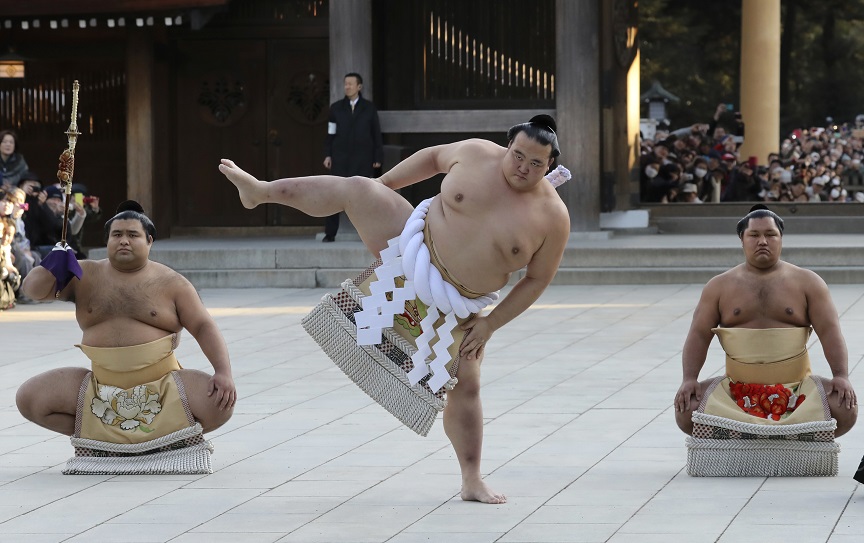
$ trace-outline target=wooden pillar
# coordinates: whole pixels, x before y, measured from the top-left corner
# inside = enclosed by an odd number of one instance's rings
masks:
[[[778,151],[780,136],[780,54],[781,32],[781,0],[742,0],[741,85],[740,91],[742,116],[746,129],[744,142],[740,150],[740,158],[743,160],[751,156],[757,156],[759,165],[767,165],[767,157],[769,153]]]
[[[574,1],[556,0],[556,74],[555,79],[556,117],[561,155],[560,162],[571,170],[574,179],[562,186],[560,193],[569,210],[572,231],[598,231],[600,208],[599,193],[601,173],[600,58],[599,40],[600,20],[600,6],[598,0]]]
[[[640,97],[640,52],[637,47],[634,60],[627,74],[627,110],[628,126],[627,130],[628,146],[628,155],[627,164],[629,183],[629,206],[620,209],[634,209],[639,207],[640,201],[640,165],[641,151],[640,128],[640,108],[641,104]]]
[[[600,85],[600,99],[602,107],[602,119],[600,128],[602,135],[600,201],[600,212],[626,211],[638,205],[638,163],[640,148],[638,137],[639,125],[639,69],[637,60],[636,28],[638,17],[635,2],[622,1],[602,2],[601,10]],[[631,202],[634,181],[637,199]]]
[[[361,92],[365,99],[372,101],[373,94],[372,45],[372,11],[371,0],[330,0],[329,21],[330,99],[331,103],[344,98],[344,77],[346,73],[356,72],[363,77],[363,88]],[[340,234],[337,234],[337,239],[352,239],[357,236],[355,228],[343,211],[340,218]]]
[[[153,114],[153,39],[148,31],[130,30],[128,34],[126,64],[127,107],[126,143],[127,147],[127,198],[138,201],[150,216],[153,212],[153,171],[154,155]]]
[[[330,76],[330,93],[331,103],[344,98],[343,80],[346,73],[353,72],[360,73],[363,78],[363,97],[371,101],[373,96],[372,45],[372,11],[371,0],[330,0],[329,14]]]

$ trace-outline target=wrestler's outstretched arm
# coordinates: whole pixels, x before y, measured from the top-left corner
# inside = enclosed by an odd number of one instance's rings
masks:
[[[552,281],[560,264],[568,240],[570,228],[569,215],[565,206],[561,203],[556,214],[548,219],[556,226],[549,233],[540,248],[533,256],[526,269],[526,274],[514,286],[504,299],[500,301],[487,316],[477,315],[461,325],[461,329],[469,331],[463,340],[459,355],[471,359],[482,356],[485,346],[493,333],[529,308],[540,296]]]
[[[705,286],[692,318],[691,326],[684,344],[682,356],[683,376],[682,383],[675,396],[674,403],[676,411],[683,413],[690,408],[691,398],[695,396],[697,401],[701,401],[701,392],[698,381],[699,374],[705,362],[710,344],[714,333],[710,330],[720,324],[719,299],[721,288],[721,280],[719,276],[710,280]]]
[[[430,178],[437,174],[449,172],[454,165],[472,153],[476,155],[483,152],[490,145],[496,145],[485,140],[477,139],[471,139],[458,142],[430,147],[416,152],[398,164],[376,180],[389,188],[396,190]]]
[[[57,281],[56,277],[47,269],[40,265],[33,268],[24,279],[21,288],[25,295],[34,300],[51,302],[56,300],[69,301],[74,301],[76,288],[80,281],[77,277],[73,277],[63,290],[55,297]],[[82,279],[87,276],[87,270],[93,263],[90,261],[83,260],[78,262],[83,271]]]

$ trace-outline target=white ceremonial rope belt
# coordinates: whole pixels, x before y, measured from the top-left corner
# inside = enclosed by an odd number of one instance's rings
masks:
[[[362,310],[355,314],[357,326],[357,340],[359,345],[373,345],[382,343],[382,329],[394,326],[394,317],[405,312],[405,302],[418,298],[428,307],[427,315],[420,323],[422,333],[416,340],[418,350],[412,357],[414,369],[406,375],[413,386],[431,373],[428,385],[435,393],[451,379],[445,366],[450,360],[448,349],[453,343],[452,332],[458,324],[457,318],[467,318],[483,309],[500,296],[497,291],[475,298],[468,298],[459,293],[455,286],[444,280],[437,268],[432,264],[428,247],[424,242],[425,221],[432,197],[420,203],[408,219],[401,235],[388,241],[388,248],[381,252],[382,264],[374,270],[378,279],[370,283],[371,294],[361,299]],[[406,280],[402,288],[396,287],[394,279],[405,275]],[[445,321],[436,329],[434,325],[439,317],[439,312],[445,315]],[[429,344],[437,335],[438,341],[432,349]],[[392,300],[386,299],[389,293]]]

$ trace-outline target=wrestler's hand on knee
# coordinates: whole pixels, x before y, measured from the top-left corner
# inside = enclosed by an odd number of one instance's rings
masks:
[[[689,409],[692,397],[695,396],[697,401],[701,401],[701,390],[698,381],[689,379],[684,381],[683,381],[675,397],[674,404],[676,411],[684,413],[683,412]]]
[[[475,315],[473,318],[467,321],[459,327],[463,330],[468,330],[463,340],[460,350],[460,356],[469,359],[473,359],[480,358],[483,354],[487,343],[494,331],[493,327],[489,323],[485,317]]]
[[[216,373],[211,378],[208,385],[208,396],[214,399],[214,403],[222,410],[230,408],[234,406],[236,402],[236,392],[235,385],[231,376],[220,373]]]
[[[850,381],[844,377],[836,377],[831,380],[832,392],[837,392],[839,403],[849,409],[851,409],[857,405],[857,398]]]

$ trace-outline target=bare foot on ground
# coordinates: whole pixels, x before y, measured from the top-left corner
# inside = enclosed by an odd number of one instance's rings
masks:
[[[463,482],[461,497],[464,501],[478,501],[483,503],[496,504],[501,504],[506,503],[507,499],[503,494],[498,494],[493,491],[480,479],[473,482]]]
[[[237,166],[234,162],[228,159],[222,159],[218,169],[224,175],[237,187],[242,205],[248,209],[252,209],[261,203],[261,199],[258,195],[260,190],[259,185],[263,183]]]

